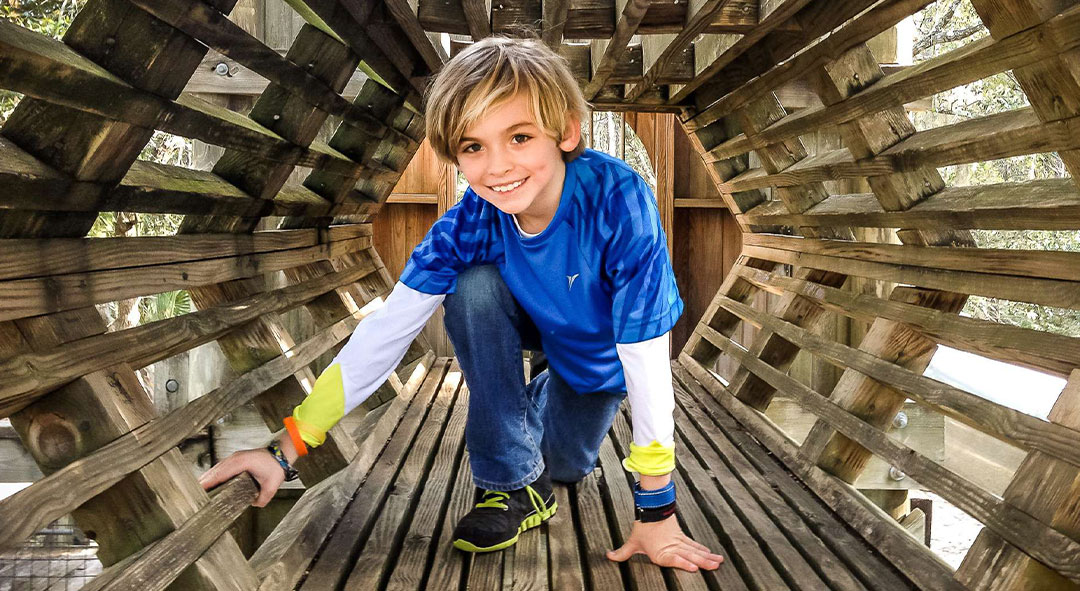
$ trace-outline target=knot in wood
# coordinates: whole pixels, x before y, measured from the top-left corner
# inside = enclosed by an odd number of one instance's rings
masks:
[[[73,422],[54,413],[43,413],[33,418],[28,430],[28,448],[45,468],[58,468],[66,465],[78,458],[81,454],[83,443],[80,431]]]

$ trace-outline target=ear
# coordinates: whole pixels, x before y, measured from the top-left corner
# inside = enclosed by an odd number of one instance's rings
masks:
[[[562,139],[559,144],[560,149],[564,152],[573,152],[578,146],[581,140],[581,124],[580,117],[575,114],[569,114],[567,118],[567,122],[562,134]]]

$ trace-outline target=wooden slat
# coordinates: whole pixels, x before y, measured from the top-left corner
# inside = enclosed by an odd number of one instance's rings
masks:
[[[1003,501],[908,447],[889,438],[880,430],[865,423],[823,396],[757,358],[747,354],[723,335],[713,334],[714,342],[776,388],[797,398],[804,406],[847,437],[882,457],[959,508],[991,528],[999,535],[1056,570],[1074,582],[1080,581],[1080,567],[1074,559],[1080,552],[1080,544]]]
[[[8,416],[50,391],[81,376],[120,364],[127,364],[134,368],[140,368],[210,341],[263,315],[285,311],[337,288],[358,281],[375,271],[375,265],[368,263],[292,286],[251,296],[227,305],[200,310],[175,318],[167,319],[121,331],[109,332],[83,338],[62,346],[23,352],[3,359],[0,366],[7,377],[0,389],[0,416]]]
[[[464,379],[459,367],[454,362],[440,384],[438,392],[408,455],[400,465],[399,470],[393,479],[392,487],[377,516],[373,516],[372,528],[360,554],[346,567],[347,577],[343,588],[348,591],[361,591],[380,587],[389,577],[399,557],[403,542],[413,521],[418,517],[415,513],[426,481],[434,483],[440,476],[446,482],[448,469],[453,463],[460,441],[448,442],[445,448],[452,453],[436,454],[445,423],[453,408],[458,420],[457,425],[462,425],[467,404],[456,395]],[[437,454],[441,462],[433,466]],[[445,470],[437,470],[438,465]]]
[[[258,494],[258,486],[250,475],[243,473],[224,483],[211,498],[210,502],[178,528],[136,555],[111,567],[82,588],[88,591],[115,591],[129,589],[138,589],[148,591],[163,591],[220,536],[224,534],[227,529],[254,500]]]
[[[1038,153],[1073,150],[1080,147],[1080,117],[1041,124],[1030,107],[920,132],[873,157],[856,160],[846,149],[831,151],[808,158],[797,165],[776,174],[755,174],[732,180],[722,189],[731,192],[774,186],[792,186],[806,183],[864,177],[876,177],[928,167],[940,167]]]
[[[560,47],[563,41],[564,33],[568,18],[570,5],[570,0],[543,0],[543,15],[544,23],[542,29],[542,39],[549,47],[556,48]]]
[[[319,108],[342,118],[345,123],[358,126],[366,132],[380,135],[388,130],[384,123],[360,105],[350,103],[319,79],[307,72],[304,65],[294,64],[247,32],[208,5],[190,0],[182,2],[166,2],[162,0],[136,0],[136,5],[210,47],[235,60],[270,81],[287,88]]]
[[[879,318],[900,322],[912,327],[941,344],[1001,361],[1024,366],[1065,377],[1080,364],[1080,339],[1021,327],[961,316],[910,304],[878,298],[870,295],[854,293],[742,266],[736,266],[732,272],[762,288],[778,294],[792,292],[811,300],[832,312],[870,323]]]
[[[444,516],[440,521],[441,541],[446,542],[451,534],[457,523],[476,503],[475,487],[472,480],[472,475],[467,448],[463,453]],[[459,587],[466,558],[462,553],[454,548],[451,543],[439,543],[435,545],[433,561],[430,567],[427,582],[428,588],[437,589],[455,589]],[[388,588],[397,591],[412,591],[417,587],[392,584]]]
[[[724,428],[726,434],[737,439],[744,450],[763,445],[804,483],[818,497],[902,573],[921,589],[947,591],[967,591],[965,587],[952,578],[953,569],[931,550],[914,539],[883,511],[850,486],[820,469],[798,453],[798,446],[765,416],[735,399],[715,377],[688,355],[681,354],[678,363],[673,363],[673,374],[713,421]],[[744,432],[749,430],[753,439]]]
[[[636,32],[650,4],[649,0],[616,0],[616,8],[617,22],[615,31],[611,38],[592,41],[590,46],[592,58],[591,63],[591,75],[583,91],[586,100],[592,100],[608,82],[622,56],[626,53],[629,41]]]
[[[1080,465],[1080,450],[1074,444],[1080,432],[1045,421],[954,387],[920,375],[860,350],[825,339],[787,322],[779,321],[768,314],[731,300],[721,300],[721,306],[760,327],[767,328],[805,350],[820,356],[842,367],[853,370],[904,393],[921,404],[1003,441],[1030,450],[1039,450],[1075,465]],[[730,345],[727,337],[706,326],[698,326],[702,336],[725,350],[739,347]],[[740,355],[740,361],[757,358],[740,351],[731,355]]]
[[[461,0],[463,7],[469,31],[474,41],[478,41],[483,38],[491,35],[492,31],[491,26],[491,0]]]
[[[386,583],[386,589],[424,589],[428,558],[436,548],[435,544],[449,545],[450,531],[439,531],[443,521],[446,498],[450,496],[450,485],[456,481],[454,477],[465,460],[464,451],[464,430],[468,404],[468,388],[461,380],[459,367],[453,365],[443,384],[458,382],[460,389],[441,442],[431,468],[424,476],[423,490],[397,555]],[[361,573],[354,569],[349,581],[368,577],[368,573]],[[472,483],[463,483],[461,488],[472,491]],[[447,588],[444,581],[437,588]],[[395,494],[400,492],[395,483]]]
[[[707,441],[706,445],[696,449],[706,450],[709,445],[726,461],[731,463],[734,473],[769,512],[792,512],[805,523],[795,528],[812,530],[803,534],[806,544],[800,543],[800,547],[817,547],[816,551],[829,566],[826,570],[833,572],[835,577],[847,580],[849,576],[842,571],[846,568],[859,579],[855,582],[848,580],[847,585],[863,585],[876,591],[909,589],[910,585],[892,570],[881,556],[863,551],[861,547],[865,544],[844,527],[841,521],[819,502],[812,500],[797,480],[780,468],[774,459],[766,459],[768,453],[759,443],[733,442],[728,434],[709,418],[706,412],[681,386],[676,386],[676,395],[679,406],[685,418],[678,423],[699,430]],[[807,533],[814,535],[815,539],[808,538]],[[831,558],[826,551],[836,555]]]
[[[431,72],[437,72],[446,61],[447,57],[441,44],[435,43],[430,39],[418,20],[417,11],[417,0],[387,0],[386,6],[390,14],[397,22],[415,49],[422,58]]]
[[[701,101],[708,103],[710,99],[699,100],[699,110],[687,124],[694,129],[701,128],[733,112],[764,92],[774,89],[838,57],[849,48],[864,43],[929,3],[929,0],[881,0],[872,7],[850,19],[826,36],[810,45],[796,56],[770,69],[753,80],[742,85],[736,90],[725,95],[714,103],[702,105]]]
[[[260,588],[264,590],[293,589],[335,525],[361,483],[367,476],[398,427],[429,372],[436,367],[434,353],[428,352],[419,362],[402,388],[360,447],[358,454],[346,469],[308,490],[253,555],[250,562],[261,583]]]
[[[905,245],[865,242],[849,242],[796,238],[778,235],[757,234],[744,237],[744,245],[795,251],[802,253],[913,267],[961,271],[977,269],[982,273],[1080,282],[1080,253],[1063,251],[975,248],[954,248],[942,246]]]
[[[970,271],[938,270],[924,267],[914,268],[901,265],[863,261],[855,258],[845,258],[802,253],[752,245],[745,245],[743,253],[748,256],[780,263],[840,272],[897,283],[908,283],[931,289],[1027,302],[1046,306],[1072,308],[1080,306],[1080,288],[1071,281],[1048,279],[1025,278]]]
[[[4,247],[0,254],[0,280],[27,278],[147,266],[214,258],[227,258],[266,252],[313,246],[320,243],[371,236],[371,225],[338,225],[325,231],[303,230],[262,231],[249,235],[222,234],[218,235],[150,236],[110,238],[54,239],[10,239],[0,241]]]
[[[1027,456],[1015,473],[1003,495],[1007,502],[1075,539],[1078,535],[1076,507],[1080,470],[1039,452],[1033,452]],[[1066,589],[1073,585],[1066,580],[992,532],[984,528],[958,568],[957,578],[978,589],[986,589],[1002,580],[1013,587],[1025,586],[1043,589]],[[1080,370],[1075,370],[1049,413],[1048,420],[1080,430]]]
[[[281,356],[163,417],[151,420],[140,427],[57,471],[30,487],[0,501],[0,510],[11,534],[0,543],[0,547],[8,547],[55,519],[67,513],[181,443],[188,436],[304,367],[336,343],[348,337],[359,320],[350,316]]]
[[[324,167],[342,174],[364,170],[363,174],[386,175],[379,167],[365,168],[324,147],[303,148],[283,140],[275,133],[243,116],[189,95],[169,100],[131,86],[61,43],[4,21],[0,23],[0,58],[4,67],[0,69],[0,86],[49,102],[148,129],[156,128],[169,133],[235,149],[256,153],[273,160],[313,167]]]
[[[678,518],[691,539],[703,544],[713,552],[724,557],[724,562],[715,570],[699,570],[700,575],[675,571],[680,588],[690,588],[706,581],[712,581],[716,588],[734,591],[744,591],[749,589],[725,544],[721,543],[720,536],[726,537],[725,528],[715,528],[706,516],[701,505],[696,500],[679,504]],[[617,450],[623,458],[628,457],[630,450],[629,445],[632,440],[630,421],[624,411],[616,415],[611,431],[611,438]],[[691,491],[679,470],[673,474],[678,490]],[[622,465],[616,464],[617,469],[622,469]]]
[[[417,396],[391,441],[371,470],[364,484],[346,511],[320,553],[318,568],[311,571],[300,588],[306,591],[326,589],[337,589],[340,582],[351,569],[356,551],[365,543],[376,522],[376,517],[401,462],[409,450],[448,369],[449,360],[440,358],[429,373]]]
[[[262,275],[269,272],[353,253],[371,247],[371,238],[363,237],[304,248],[290,249],[215,259],[51,276],[44,278],[11,280],[0,283],[0,320],[14,319],[85,307],[100,303],[180,289],[188,289],[235,279]]]
[[[811,0],[786,0],[762,18],[758,18],[756,24],[741,37],[734,38],[730,35],[706,35],[703,48],[701,39],[695,45],[695,73],[693,79],[689,81],[669,97],[668,104],[682,104],[695,91],[708,81],[712,79],[729,64],[767,36],[772,31],[783,27],[786,23],[790,23],[793,16],[808,4]],[[704,54],[699,57],[698,52]]]
[[[852,226],[890,228],[940,229],[1045,230],[1080,230],[1080,193],[1071,179],[1040,179],[1030,181],[974,186],[946,188],[903,211],[889,212],[884,209],[873,194],[833,195],[801,214],[788,214],[780,202],[766,202],[740,216],[745,223],[766,226],[792,225],[797,226]]]
[[[690,3],[687,12],[686,20],[681,31],[663,42],[656,53],[655,62],[646,57],[647,66],[641,83],[628,90],[626,98],[631,101],[637,101],[656,84],[667,68],[671,60],[691,44],[697,35],[703,32],[713,18],[730,0],[700,0]],[[648,43],[655,37],[648,37],[643,40],[643,45]]]
[[[630,587],[623,577],[619,565],[605,557],[606,552],[615,547],[612,538],[600,488],[598,475],[594,470],[576,485],[576,505],[580,528],[579,534],[585,554],[583,562],[593,589],[624,589]]]
[[[835,104],[808,109],[777,122],[760,133],[756,141],[774,142],[798,136],[819,128],[846,122],[865,114],[908,103],[1011,69],[1020,67],[1053,57],[1076,48],[1080,45],[1080,8],[1073,8],[1039,26],[1025,30],[997,41],[990,38],[982,39],[900,71],[887,77],[863,91]],[[734,145],[729,149],[717,152],[718,156],[737,154],[743,145]]]

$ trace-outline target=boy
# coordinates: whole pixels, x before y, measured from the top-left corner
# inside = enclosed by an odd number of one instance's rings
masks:
[[[456,165],[471,185],[461,201],[437,221],[413,254],[385,305],[364,320],[315,385],[312,392],[285,422],[289,434],[266,449],[240,452],[203,475],[207,488],[247,469],[263,489],[255,505],[266,504],[285,476],[296,477],[290,463],[324,440],[326,431],[386,380],[437,306],[445,304],[447,330],[470,390],[466,437],[475,485],[484,490],[481,501],[460,521],[451,537],[456,548],[474,552],[496,551],[516,543],[519,533],[548,519],[557,511],[551,481],[577,482],[593,470],[601,443],[624,396],[630,399],[634,440],[624,467],[641,475],[634,494],[639,516],[625,545],[607,555],[618,562],[642,552],[657,564],[691,570],[716,568],[723,559],[684,535],[675,519],[673,394],[668,356],[669,332],[682,311],[654,198],[646,184],[625,163],[580,145],[580,123],[588,108],[563,59],[538,41],[491,37],[472,45],[449,62],[434,79],[427,97],[427,138],[439,157]],[[551,366],[525,385],[521,363],[522,349],[543,351]]]

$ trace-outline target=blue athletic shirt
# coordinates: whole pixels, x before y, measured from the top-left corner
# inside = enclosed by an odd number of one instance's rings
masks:
[[[654,195],[644,180],[620,159],[589,149],[566,165],[566,175],[557,211],[546,229],[534,237],[521,237],[513,218],[479,197],[471,188],[435,224],[413,252],[399,280],[408,287],[432,295],[454,293],[458,274],[475,265],[496,264],[507,286],[540,331],[543,348],[551,366],[579,393],[627,391],[615,344],[645,341],[670,331],[683,311]]]

